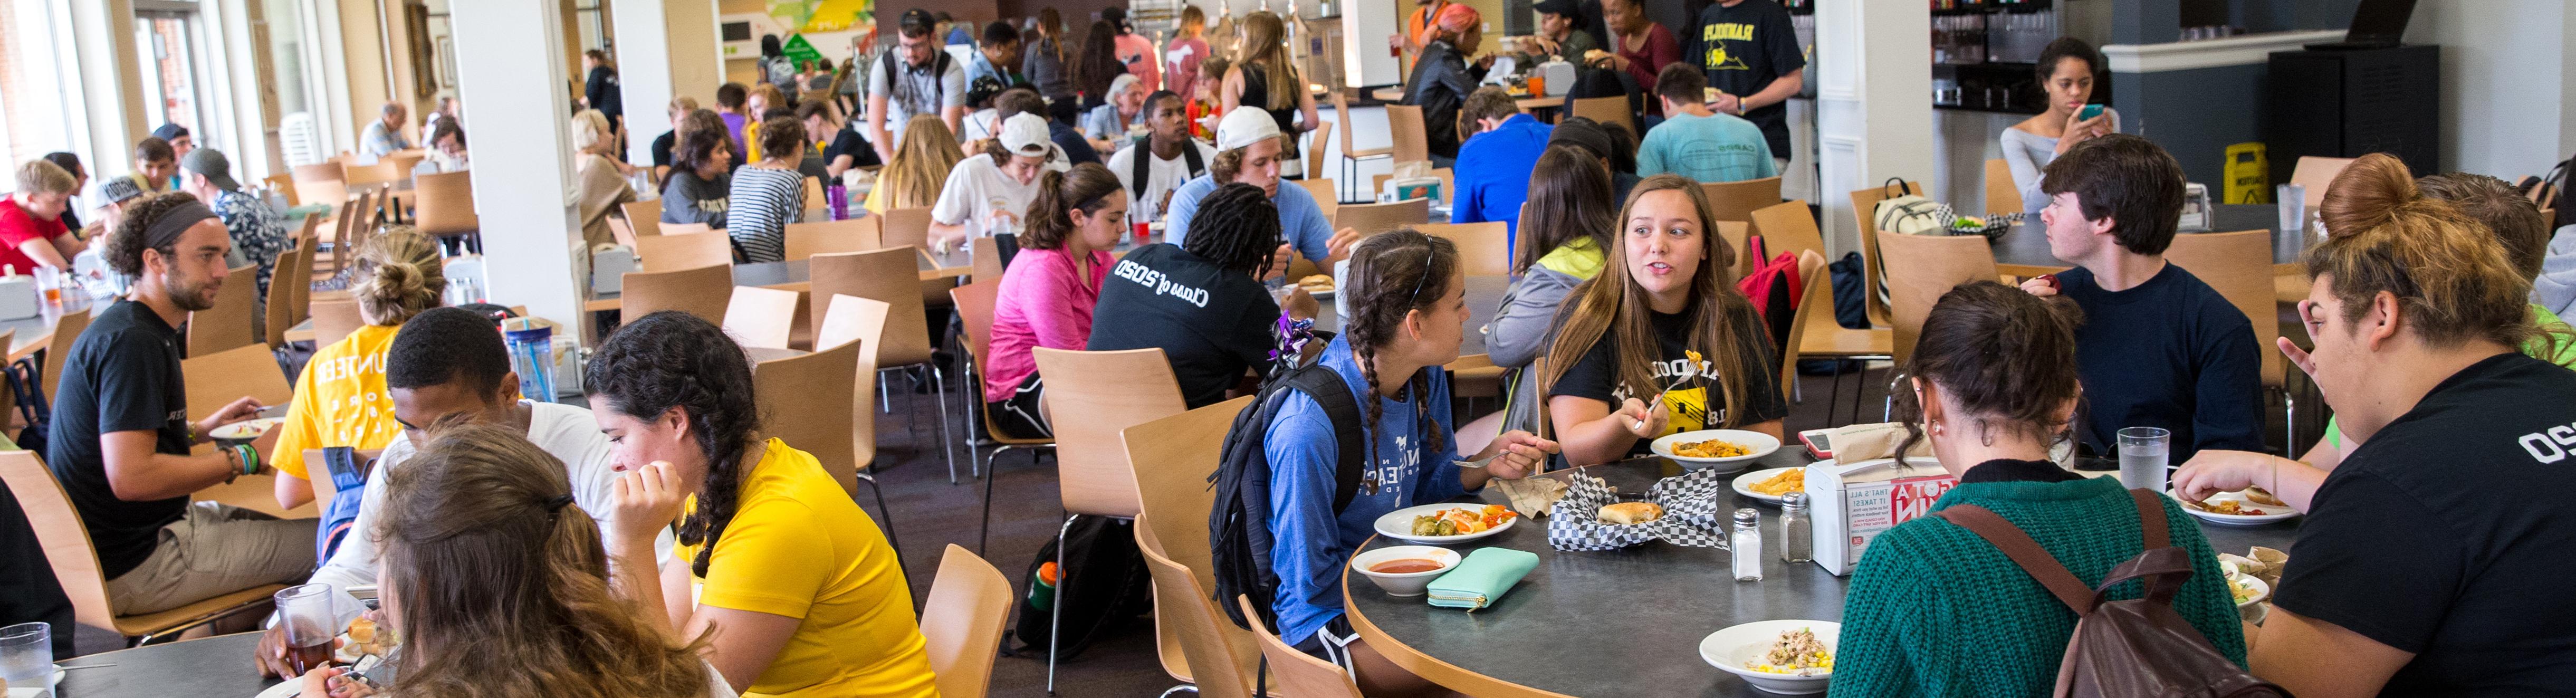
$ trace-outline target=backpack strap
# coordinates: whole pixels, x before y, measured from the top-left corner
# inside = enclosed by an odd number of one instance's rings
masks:
[[[2019,565],[2033,578],[2079,615],[2090,610],[2096,597],[2094,592],[2023,530],[1989,509],[1972,504],[1958,504],[1944,509],[1934,515],[1977,534]]]
[[[1188,179],[1194,179],[1202,174],[1206,170],[1195,140],[1183,144],[1182,150],[1187,165]]]
[[[1354,395],[1338,373],[1319,365],[1311,365],[1294,371],[1288,378],[1290,386],[1314,399],[1330,419],[1337,442],[1337,453],[1333,509],[1338,516],[1352,502],[1363,477],[1364,427]]]
[[[2162,504],[2160,495],[2145,489],[2131,489],[2129,491],[2141,519],[2143,549],[2149,551],[2171,546],[2169,526]]]

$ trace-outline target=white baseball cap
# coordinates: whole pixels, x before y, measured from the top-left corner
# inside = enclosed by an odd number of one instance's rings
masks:
[[[1275,139],[1281,135],[1275,120],[1268,112],[1258,108],[1237,108],[1224,116],[1216,128],[1217,151],[1235,150],[1266,139]]]
[[[1052,144],[1045,119],[1037,115],[1023,112],[1006,119],[1001,126],[999,140],[1005,149],[1015,154],[1034,157],[1047,155]]]

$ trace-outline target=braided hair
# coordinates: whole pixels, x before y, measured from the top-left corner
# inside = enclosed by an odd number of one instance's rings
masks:
[[[715,325],[682,311],[659,311],[625,325],[603,341],[586,370],[584,383],[592,396],[602,398],[618,413],[635,419],[653,419],[673,409],[680,409],[707,462],[705,480],[694,510],[681,521],[678,537],[680,543],[699,546],[691,564],[694,575],[706,575],[712,549],[737,511],[741,484],[747,475],[744,456],[757,441],[760,422],[748,360],[741,347]]]
[[[1268,276],[1270,257],[1283,241],[1276,206],[1260,187],[1241,183],[1228,183],[1206,195],[1189,226],[1191,232],[1182,243],[1183,250],[1208,261],[1227,271],[1252,273],[1256,276]]]
[[[1365,238],[1352,252],[1347,278],[1348,310],[1344,334],[1371,393],[1361,400],[1366,404],[1366,428],[1374,433],[1381,419],[1383,401],[1376,398],[1382,384],[1374,363],[1375,355],[1398,335],[1411,311],[1428,309],[1448,295],[1450,282],[1459,272],[1460,255],[1453,242],[1406,228]],[[1417,424],[1429,421],[1428,404],[1429,370],[1420,370],[1407,378],[1407,392],[1415,408]],[[1432,428],[1423,447],[1435,450],[1445,447],[1445,434]],[[1368,463],[1376,463],[1376,439],[1369,439]]]

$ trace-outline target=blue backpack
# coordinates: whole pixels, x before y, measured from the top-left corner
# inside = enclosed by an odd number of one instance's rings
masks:
[[[316,532],[317,560],[327,561],[352,528],[364,496],[366,481],[372,461],[362,461],[356,449],[349,447],[330,447],[322,449],[323,461],[318,471],[311,462],[307,464],[308,474],[330,477],[336,493],[324,509]]]

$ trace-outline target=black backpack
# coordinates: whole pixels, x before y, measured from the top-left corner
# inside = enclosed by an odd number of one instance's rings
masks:
[[[1320,365],[1307,365],[1264,385],[1258,400],[1238,414],[1224,442],[1218,470],[1210,475],[1216,494],[1209,520],[1216,604],[1239,626],[1250,628],[1255,619],[1266,629],[1276,624],[1272,606],[1280,581],[1270,562],[1274,540],[1269,529],[1271,468],[1266,458],[1264,436],[1289,391],[1301,392],[1318,402],[1330,419],[1337,442],[1334,509],[1337,515],[1354,500],[1363,474],[1364,426],[1354,394],[1339,373]],[[1262,617],[1247,620],[1234,598],[1248,595]]]
[[[0,375],[4,375],[20,419],[27,425],[16,437],[16,443],[21,449],[42,453],[47,449],[50,409],[46,389],[42,386],[43,362],[54,359],[41,352],[12,362],[0,368]]]
[[[1045,654],[1052,638],[1060,644],[1059,659],[1074,657],[1091,644],[1128,626],[1130,621],[1152,610],[1150,575],[1135,541],[1132,521],[1103,516],[1077,515],[1065,524],[1063,565],[1049,603],[1063,603],[1060,619],[1052,608],[1041,608],[1034,601],[1039,592],[1024,596],[1019,602],[1019,618],[1013,634],[1023,645],[1018,652]],[[1057,542],[1049,539],[1029,566],[1026,589],[1037,589],[1041,567],[1057,561]],[[1059,623],[1051,633],[1050,623]]]

